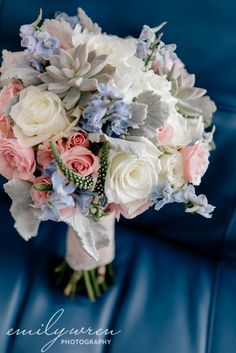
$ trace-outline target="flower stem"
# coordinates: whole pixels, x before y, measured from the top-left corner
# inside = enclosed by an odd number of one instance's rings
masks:
[[[92,281],[96,297],[100,297],[101,294],[97,280],[95,269],[93,269],[89,271],[90,273],[90,274]]]
[[[94,292],[93,288],[89,274],[89,271],[83,271],[83,275],[86,288],[88,296],[91,301],[95,301],[96,298]]]

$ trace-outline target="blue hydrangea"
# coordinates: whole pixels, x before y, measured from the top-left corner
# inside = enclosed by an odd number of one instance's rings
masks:
[[[48,32],[44,31],[37,31],[39,32],[35,32],[35,35],[37,42],[34,54],[35,59],[41,59],[48,60],[51,55],[57,55],[59,54],[59,50],[60,44],[57,38],[51,36]]]
[[[42,61],[48,60],[51,55],[59,55],[60,45],[58,39],[52,36],[46,31],[38,31],[35,24],[25,25],[21,26],[20,31],[21,41],[21,45],[23,48],[27,48],[30,55],[30,63],[37,71],[41,72],[45,70],[43,70]]]
[[[71,184],[67,182],[66,178],[61,174],[57,172],[53,172],[51,179],[52,181],[53,192],[47,199],[45,203],[41,205],[38,218],[43,221],[50,220],[60,222],[60,211],[65,208],[70,207],[74,207],[75,203],[74,199],[72,195],[75,190],[76,186]]]
[[[110,136],[119,136],[125,133],[129,125],[129,121],[132,117],[132,113],[130,105],[126,104],[123,100],[124,96],[115,86],[108,84],[100,84],[98,88],[98,95],[93,95],[82,115],[82,119],[80,121],[81,126],[85,131],[93,133],[98,133],[103,132]]]
[[[52,161],[45,167],[43,171],[43,175],[48,177],[51,178],[53,174],[53,173],[57,171],[57,165],[54,159],[53,161]]]
[[[92,201],[97,194],[95,192],[87,191],[82,191],[74,195],[75,202],[76,206],[81,213],[85,215],[87,215],[89,211],[89,207],[90,207]]]

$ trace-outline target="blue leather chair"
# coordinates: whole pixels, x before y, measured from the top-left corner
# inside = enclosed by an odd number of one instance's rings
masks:
[[[158,212],[149,211],[132,221],[121,220],[116,226],[116,258],[114,264],[117,282],[96,302],[92,303],[82,296],[71,301],[54,285],[49,272],[58,256],[63,256],[65,244],[65,226],[54,223],[44,224],[36,238],[27,243],[16,234],[9,211],[10,201],[1,188],[0,195],[0,352],[5,353],[38,353],[45,344],[53,338],[44,335],[26,336],[6,336],[7,330],[13,327],[36,330],[46,324],[50,317],[61,308],[65,311],[53,328],[103,328],[122,332],[112,337],[111,345],[67,344],[58,339],[48,351],[52,353],[104,353],[236,353],[236,153],[236,3],[232,0],[195,0],[136,1],[80,0],[61,1],[29,0],[0,0],[0,47],[11,50],[19,48],[18,30],[21,24],[33,22],[41,7],[44,11],[44,17],[52,17],[55,9],[73,14],[79,4],[107,32],[124,36],[128,34],[137,36],[144,23],[154,26],[164,20],[168,21],[164,39],[166,43],[177,42],[179,55],[187,65],[189,71],[196,73],[198,86],[207,88],[211,97],[216,101],[218,108],[215,118],[217,128],[215,136],[217,148],[211,157],[210,167],[198,191],[207,194],[210,202],[217,207],[211,220],[185,214],[181,206],[171,205]],[[89,339],[94,336],[83,334],[76,338]],[[73,339],[65,335],[63,339]]]

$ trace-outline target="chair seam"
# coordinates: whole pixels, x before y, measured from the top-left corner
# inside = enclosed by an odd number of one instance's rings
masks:
[[[218,291],[219,279],[220,273],[221,261],[216,262],[216,267],[214,273],[211,289],[211,295],[209,309],[208,318],[207,331],[206,340],[205,353],[212,353],[213,339],[215,322],[216,304],[217,297]]]

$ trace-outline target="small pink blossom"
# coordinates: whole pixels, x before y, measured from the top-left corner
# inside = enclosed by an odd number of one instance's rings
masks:
[[[34,156],[34,152],[32,148],[26,148],[19,144],[16,139],[9,139],[0,137],[0,172],[5,178],[10,179],[16,178],[14,179],[30,180],[33,176],[36,166],[36,164]]]
[[[81,131],[77,131],[79,132],[74,132],[68,139],[67,143],[66,144],[66,148],[69,149],[78,146],[84,147],[88,148],[89,146],[89,140],[86,133]]]
[[[36,178],[35,177],[32,188],[31,189],[30,193],[33,200],[36,204],[41,205],[43,204],[45,200],[49,197],[50,193],[50,191],[42,191],[36,190],[33,186],[35,185],[39,186],[48,185],[52,184],[51,180],[49,177],[45,176],[41,176]]]
[[[166,124],[166,125],[162,127],[157,130],[157,135],[156,137],[158,142],[162,145],[168,144],[171,139],[172,139],[174,132],[174,130],[172,126],[168,124]]]
[[[91,174],[95,177],[97,173],[99,168],[99,164],[98,159],[91,151],[84,147],[78,146],[70,149],[61,154],[61,157],[64,162],[70,169],[76,173],[80,174],[82,176],[87,176]]]
[[[186,181],[190,182],[194,185],[199,185],[201,181],[201,177],[203,176],[207,169],[208,168],[209,160],[208,161],[209,153],[208,146],[203,143],[199,143],[192,146],[187,146],[181,149],[180,152],[182,156],[183,160],[184,168],[184,177]]]

